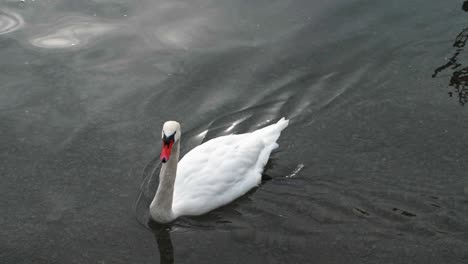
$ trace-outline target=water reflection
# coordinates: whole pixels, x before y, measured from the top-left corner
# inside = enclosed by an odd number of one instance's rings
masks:
[[[14,13],[10,11],[2,10],[0,10],[0,35],[4,34],[9,33],[18,29],[24,24],[24,22],[22,18],[19,14]]]
[[[64,26],[46,34],[47,35],[38,36],[30,40],[31,44],[37,47],[54,49],[55,48],[70,48],[74,47],[83,46],[87,44],[92,40],[105,33],[113,29],[115,26],[109,24],[99,23],[92,21],[75,21],[73,22],[69,22]],[[67,18],[67,21],[71,20],[73,21],[73,19]],[[56,23],[61,25],[64,23]],[[83,18],[79,18],[80,20]]]
[[[458,34],[453,45],[456,49],[455,53],[449,58],[447,63],[435,69],[432,77],[434,78],[441,72],[447,69],[454,70],[451,77],[449,82],[449,86],[454,88],[454,91],[449,91],[449,96],[452,97],[454,93],[458,96],[458,100],[461,105],[467,104],[468,100],[468,66],[464,67],[460,69],[463,64],[457,60],[459,56],[464,50],[464,48],[468,39],[468,28],[465,28]],[[462,6],[462,10],[468,11],[468,1],[465,1]]]
[[[167,264],[174,263],[174,250],[171,238],[170,230],[171,232],[171,226],[166,224],[159,224],[153,221],[148,221],[148,225],[151,229],[156,239],[158,245],[158,249],[160,254],[160,264]]]
[[[157,35],[162,42],[170,46],[174,46],[180,48],[187,49],[199,36],[203,30],[209,23],[208,18],[195,18],[193,19],[180,21],[157,28]]]

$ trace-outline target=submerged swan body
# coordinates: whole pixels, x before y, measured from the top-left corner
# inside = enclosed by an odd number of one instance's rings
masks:
[[[283,118],[276,123],[250,133],[222,136],[208,141],[190,151],[178,163],[179,157],[181,132],[179,123],[170,120],[164,124],[162,132],[163,146],[160,158],[163,163],[159,178],[159,186],[155,196],[150,206],[150,214],[152,219],[161,223],[166,223],[184,215],[201,215],[221,206],[226,205],[260,184],[262,171],[269,158],[271,151],[278,147],[277,141],[282,130],[287,127],[289,121]]]

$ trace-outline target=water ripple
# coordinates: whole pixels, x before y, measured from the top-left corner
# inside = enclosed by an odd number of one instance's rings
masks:
[[[110,31],[114,26],[106,24],[93,23],[89,22],[82,22],[79,23],[68,25],[62,28],[57,29],[50,33],[43,36],[39,36],[34,38],[30,41],[32,45],[42,48],[48,48],[52,49],[57,48],[61,49],[66,48],[70,48],[74,47],[83,46],[87,44],[93,39],[106,32]]]
[[[23,19],[20,15],[9,11],[1,10],[0,11],[0,35],[12,32],[20,28],[24,23]]]

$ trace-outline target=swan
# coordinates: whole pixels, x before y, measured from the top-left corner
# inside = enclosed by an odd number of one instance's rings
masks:
[[[168,223],[181,216],[191,216],[204,214],[212,210],[229,203],[260,184],[262,171],[268,160],[271,152],[279,146],[276,142],[280,135],[282,130],[288,126],[289,121],[283,118],[276,123],[250,133],[226,135],[212,139],[196,147],[189,152],[179,161],[179,157],[181,133],[181,125],[175,121],[168,121],[164,123],[162,131],[162,150],[160,156],[162,163],[159,178],[159,185],[156,193],[150,205],[150,215],[153,220],[160,223]]]

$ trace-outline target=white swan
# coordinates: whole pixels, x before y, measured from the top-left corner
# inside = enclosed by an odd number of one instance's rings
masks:
[[[278,147],[276,141],[279,137],[282,130],[287,127],[289,121],[283,118],[276,123],[250,133],[224,136],[212,139],[193,149],[182,158],[178,165],[181,133],[180,124],[174,121],[169,121],[164,124],[162,131],[162,138],[163,144],[160,158],[163,163],[161,169],[159,177],[159,186],[155,196],[150,206],[150,215],[153,220],[162,223],[170,222],[182,215],[200,215],[231,202],[261,183],[261,174],[272,150]]]

